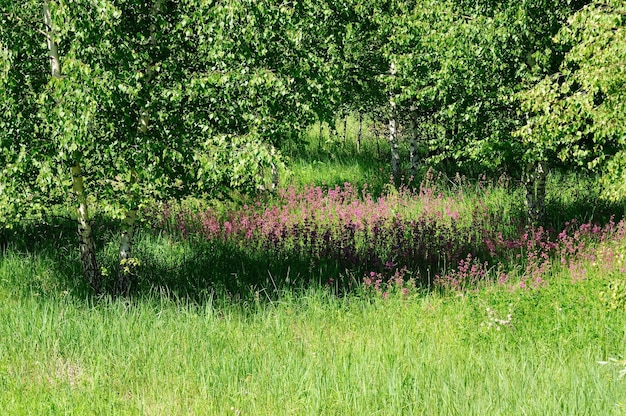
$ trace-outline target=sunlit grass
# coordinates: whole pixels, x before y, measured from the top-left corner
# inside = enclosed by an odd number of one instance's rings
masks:
[[[216,296],[201,303],[188,303],[160,293],[130,301],[86,300],[58,288],[33,293],[27,283],[17,292],[14,284],[34,278],[27,266],[32,259],[15,255],[11,270],[3,269],[0,290],[0,336],[6,341],[0,344],[0,406],[6,414],[199,414],[252,414],[257,415],[320,414],[531,415],[562,414],[617,415],[625,412],[626,380],[618,379],[620,366],[601,366],[598,361],[624,357],[626,350],[626,317],[623,311],[609,310],[599,297],[609,278],[592,272],[587,279],[573,283],[566,270],[554,271],[547,285],[531,290],[491,287],[459,296],[421,293],[385,299],[355,293],[340,299],[322,288],[297,288],[282,292],[277,300],[239,303]],[[40,264],[37,270],[42,273],[48,266]]]
[[[616,208],[598,199],[593,178],[552,173],[548,182],[548,223],[557,232],[523,239],[524,191],[511,179],[489,180],[430,174],[413,191],[390,188],[384,141],[365,136],[361,155],[354,154],[354,119],[350,119],[348,143],[317,141],[312,129],[308,147],[290,155],[294,173],[281,181],[301,191],[313,183],[326,191],[349,181],[357,192],[352,204],[379,214],[385,210],[391,218],[419,219],[428,211],[425,221],[458,221],[459,231],[484,217],[477,245],[488,235],[504,234],[503,244],[523,242],[488,264],[490,282],[471,286],[404,286],[405,292],[363,283],[364,271],[346,270],[331,262],[313,262],[308,258],[284,258],[248,245],[248,240],[210,240],[180,229],[185,216],[173,217],[169,228],[158,224],[165,216],[155,210],[151,229],[137,233],[133,253],[141,261],[133,287],[135,295],[128,299],[94,298],[81,280],[74,229],[61,224],[15,229],[0,259],[0,412],[9,415],[113,414],[119,415],[620,415],[626,414],[626,378],[620,378],[626,356],[626,299],[624,288],[626,241],[619,225],[617,231],[580,233],[588,220],[606,223]],[[219,203],[192,199],[174,207],[187,215],[212,209],[219,221],[242,219],[245,214],[284,203],[277,193]],[[113,223],[96,224],[100,265],[114,275],[118,246]],[[573,217],[579,219],[554,249],[541,251]],[[317,220],[328,222],[329,211],[348,212],[339,202],[314,213]],[[364,183],[373,195],[372,203],[360,205]],[[312,198],[293,208],[310,211],[317,201]],[[506,263],[506,279],[496,282],[499,263]],[[338,277],[349,278],[350,289],[338,288]],[[346,248],[347,239],[332,240]],[[307,236],[294,241],[304,247]],[[277,224],[270,215],[266,224]],[[443,240],[440,232],[431,241]],[[357,221],[356,212],[346,220]]]
[[[313,184],[320,185],[324,184],[331,187],[342,185],[347,182],[359,187],[366,183],[377,191],[381,191],[384,186],[388,184],[391,172],[389,168],[389,147],[383,132],[379,132],[377,137],[373,129],[373,122],[367,118],[363,121],[360,146],[357,146],[358,128],[358,119],[356,115],[349,115],[348,120],[346,140],[344,142],[343,121],[338,119],[336,124],[337,134],[333,136],[330,132],[329,127],[326,123],[321,131],[318,123],[309,128],[304,137],[300,138],[297,145],[288,146],[282,151],[289,159],[289,170],[280,180],[283,185],[301,186]]]

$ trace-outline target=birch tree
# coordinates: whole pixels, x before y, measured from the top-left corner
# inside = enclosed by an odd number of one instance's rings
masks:
[[[618,201],[626,196],[626,6],[622,1],[610,0],[606,1],[595,1],[580,10],[568,19],[568,23],[561,29],[555,39],[566,51],[564,58],[557,71],[545,77],[537,84],[519,94],[524,109],[532,115],[516,135],[530,148],[554,153],[561,160],[574,165],[600,171],[603,175],[605,197]]]
[[[391,151],[391,169],[394,182],[397,187],[400,183],[400,178],[401,174],[400,169],[400,163],[398,129],[397,98],[392,89],[389,93],[390,94],[389,101],[388,139]],[[392,78],[396,76],[396,70],[394,62],[390,64],[389,74]]]
[[[9,227],[25,216],[42,218],[49,207],[58,204],[77,206],[81,260],[86,279],[95,292],[112,289],[121,294],[130,292],[134,267],[139,261],[132,256],[132,237],[143,205],[151,201],[194,195],[217,195],[232,188],[255,189],[272,181],[271,172],[283,164],[276,147],[285,133],[299,130],[316,117],[311,99],[328,85],[312,77],[324,59],[306,51],[302,36],[310,20],[296,5],[271,2],[208,2],[159,0],[150,2],[95,0],[53,0],[3,3],[0,12],[0,147],[0,225]],[[91,212],[105,213],[119,220],[121,228],[118,272],[115,281],[103,281],[97,264],[91,231]]]
[[[72,187],[78,202],[76,217],[78,224],[79,249],[83,272],[89,284],[98,293],[102,287],[102,281],[96,258],[96,253],[91,224],[82,168],[82,156],[79,149],[74,149],[69,157]],[[51,89],[64,83],[61,68],[61,61],[59,55],[55,30],[52,20],[48,0],[43,1],[43,15],[51,76]],[[72,100],[68,97],[60,97],[52,94],[56,101],[54,105],[59,116],[57,120],[61,125],[61,131],[57,132],[63,136],[74,135],[85,135],[87,126],[93,115],[93,103],[87,99],[82,103],[85,107],[81,108],[82,122],[74,123],[62,116],[67,112],[71,112],[71,108],[65,108],[64,99]]]
[[[529,218],[539,220],[543,211],[546,174],[556,154],[549,149],[537,147],[515,138],[513,133],[525,123],[527,115],[516,98],[516,93],[533,85],[558,67],[565,49],[552,39],[569,15],[584,5],[585,1],[562,2],[542,1],[499,2],[450,0],[426,2],[397,1],[394,6],[399,11],[387,26],[389,41],[383,51],[389,60],[396,63],[397,74],[394,81],[394,88],[399,91],[398,105],[407,115],[405,119],[422,118],[433,132],[423,145],[428,148],[430,165],[445,166],[451,163],[454,169],[468,169],[480,173],[496,173],[504,171],[521,180],[527,189]],[[413,146],[413,166],[417,146]]]

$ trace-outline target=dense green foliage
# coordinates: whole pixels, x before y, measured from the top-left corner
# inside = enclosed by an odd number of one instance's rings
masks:
[[[316,64],[316,56],[307,46],[316,39],[302,39],[302,32],[310,19],[293,8],[269,2],[233,2],[227,3],[167,2],[106,2],[51,3],[54,39],[59,46],[63,77],[59,81],[50,78],[40,2],[13,4],[3,10],[0,42],[3,47],[2,154],[4,196],[14,208],[27,194],[41,205],[29,204],[28,208],[46,207],[50,196],[65,198],[72,158],[80,159],[88,176],[90,191],[99,202],[105,202],[114,209],[149,199],[212,191],[221,187],[255,187],[263,177],[262,169],[280,161],[271,146],[309,123],[313,116],[310,104],[317,94],[326,94],[310,73],[321,78],[326,71]],[[146,113],[147,134],[138,134],[140,119]]]
[[[626,7],[622,1],[595,2],[570,17],[568,24],[559,33],[556,40],[568,50],[558,72],[545,78],[529,90],[520,94],[527,108],[533,116],[520,132],[520,136],[531,146],[573,164],[594,169],[598,168],[606,174],[605,188],[610,198],[619,199],[623,197],[626,184],[624,173],[625,160],[624,145],[626,138],[626,33]]]
[[[559,135],[544,117],[532,118],[546,134],[534,134],[531,147],[510,135],[525,123],[527,115],[519,106],[515,93],[531,88],[545,75],[551,76],[526,94],[532,112],[548,108],[548,92],[539,97],[567,53],[564,90],[594,79],[594,70],[608,63],[602,56],[612,56],[615,71],[602,73],[604,105],[614,123],[592,123],[574,110],[572,122],[551,106],[549,113],[570,130],[569,136],[587,135],[591,125],[624,125],[613,117],[625,113],[610,103],[621,102],[621,12],[619,2],[585,8],[567,23],[567,19],[586,2],[548,2],[528,1],[496,4],[455,1],[281,2],[144,2],[110,1],[77,3],[51,2],[54,39],[59,45],[64,78],[52,82],[49,71],[40,1],[3,5],[0,44],[2,52],[2,122],[3,208],[5,222],[16,217],[16,207],[35,210],[67,198],[69,158],[80,158],[89,177],[91,192],[114,209],[143,200],[236,187],[251,188],[267,184],[269,168],[279,162],[279,149],[286,138],[294,138],[314,120],[330,121],[344,109],[377,115],[392,96],[407,132],[410,118],[416,120],[422,155],[433,161],[471,161],[487,168],[516,174],[523,166],[521,159],[555,158],[554,136]],[[619,144],[607,147],[571,151],[576,154],[594,152],[596,159],[607,152],[617,153],[615,171],[619,171]],[[149,117],[147,137],[137,133],[142,113]],[[611,142],[619,141],[620,131],[611,131]],[[596,26],[586,22],[600,12]],[[395,67],[395,75],[389,76],[390,64]],[[552,37],[567,24],[559,38]]]

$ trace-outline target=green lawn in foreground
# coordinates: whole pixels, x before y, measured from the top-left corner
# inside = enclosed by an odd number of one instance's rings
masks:
[[[44,275],[50,266],[37,257],[7,253],[0,264],[0,403],[3,414],[228,415],[617,415],[626,414],[626,379],[617,378],[623,366],[597,364],[601,360],[626,356],[626,311],[608,310],[598,297],[610,277],[591,273],[586,280],[573,283],[566,272],[553,274],[547,285],[530,291],[497,286],[462,295],[420,294],[404,299],[384,299],[356,294],[337,299],[320,288],[284,292],[278,301],[240,303],[222,299],[188,306],[163,295],[139,298],[129,302],[103,300],[95,304],[61,291],[30,292],[18,281]],[[495,324],[497,319],[507,320],[510,313],[510,324]]]
[[[94,300],[82,289],[73,228],[36,227],[0,256],[0,415],[505,415],[626,415],[626,378],[618,378],[626,363],[602,365],[597,361],[626,358],[626,310],[609,310],[600,297],[609,282],[625,278],[622,270],[588,267],[587,279],[573,282],[570,273],[556,265],[539,288],[524,290],[507,286],[492,286],[464,294],[420,293],[407,298],[386,299],[357,292],[341,297],[333,296],[320,284],[310,283],[304,288],[286,289],[285,275],[263,282],[257,299],[245,290],[250,278],[267,278],[265,270],[253,270],[256,259],[241,259],[238,253],[212,251],[208,257],[191,241],[168,240],[168,236],[139,233],[136,250],[144,262],[144,287],[131,301]],[[349,181],[382,190],[387,182],[385,162],[371,142],[364,142],[363,155],[355,159],[337,148],[293,157],[293,185],[324,182],[331,186]],[[569,219],[606,221],[615,210],[598,199],[592,179],[552,174],[548,181],[548,225],[560,230]],[[516,187],[489,189],[456,189],[454,183],[449,194],[463,193],[462,204],[480,203],[514,223],[523,202],[523,191]],[[117,239],[105,223],[98,230],[102,264],[109,266],[117,259]],[[292,277],[306,272],[293,265],[287,265]],[[175,296],[184,297],[187,289],[193,302],[172,301]],[[148,296],[149,284],[167,287]],[[328,276],[321,270],[317,282],[326,282]],[[217,294],[223,289],[233,292],[231,298]],[[616,253],[624,252],[624,242],[616,244]]]

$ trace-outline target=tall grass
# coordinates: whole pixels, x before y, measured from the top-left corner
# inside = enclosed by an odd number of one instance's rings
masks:
[[[348,120],[346,140],[344,142],[343,119],[338,119],[332,129],[325,122],[321,127],[317,124],[311,126],[303,137],[299,137],[296,141],[285,146],[282,150],[289,160],[289,172],[281,177],[281,183],[285,186],[291,186],[300,187],[314,183],[319,185],[324,184],[331,187],[340,186],[347,182],[359,188],[365,184],[369,185],[377,195],[389,181],[391,173],[389,165],[390,155],[390,149],[384,131],[384,126],[376,123],[366,117],[363,122],[361,144],[357,147],[358,133],[358,120],[356,115],[349,115]],[[408,152],[403,146],[403,154]]]
[[[157,206],[147,213],[150,227],[137,235],[134,253],[142,262],[135,270],[134,296],[128,299],[94,298],[81,280],[74,231],[61,220],[45,225],[24,224],[7,237],[0,259],[0,408],[3,414],[236,415],[409,415],[620,415],[626,413],[626,379],[620,377],[626,366],[626,226],[615,207],[596,200],[591,179],[554,174],[549,179],[547,223],[542,227],[526,227],[523,218],[523,192],[516,183],[504,177],[497,181],[427,176],[420,186],[395,190],[383,184],[372,186],[326,182],[312,169],[311,177],[318,185],[303,182],[241,204],[195,201]],[[100,264],[112,274],[118,256],[114,224],[102,220],[97,226]]]
[[[129,301],[87,300],[58,289],[32,293],[26,283],[18,294],[14,284],[33,278],[25,266],[33,259],[10,253],[0,286],[0,374],[0,406],[6,414],[234,415],[343,414],[505,415],[514,414],[543,415],[620,415],[626,410],[626,380],[619,379],[620,366],[604,366],[597,363],[626,355],[625,312],[609,309],[598,294],[607,287],[605,273],[589,273],[584,280],[572,279],[566,268],[552,270],[548,285],[525,290],[495,286],[457,296],[417,292],[408,297],[394,296],[385,298],[356,293],[339,298],[322,288],[294,289],[282,292],[278,300],[237,303],[216,296],[198,304],[171,299],[165,292]],[[48,267],[41,263],[35,267],[42,271]]]

